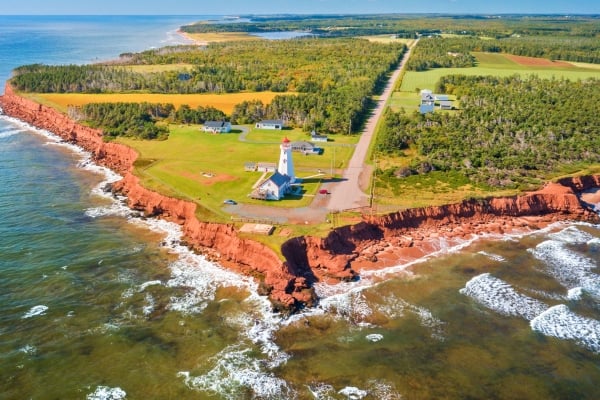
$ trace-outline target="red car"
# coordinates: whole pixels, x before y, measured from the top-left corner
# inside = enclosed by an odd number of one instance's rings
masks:
[[[319,189],[319,194],[325,194],[325,195],[329,194],[329,191],[326,189],[321,189],[320,191]]]

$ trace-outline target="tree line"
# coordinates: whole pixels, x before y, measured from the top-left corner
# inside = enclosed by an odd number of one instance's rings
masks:
[[[548,178],[562,168],[575,165],[600,163],[600,136],[598,130],[600,119],[597,109],[600,101],[599,80],[595,79],[574,82],[562,79],[542,79],[535,76],[524,78],[518,75],[504,78],[489,76],[474,76],[451,75],[441,79],[437,90],[456,95],[459,100],[460,108],[459,113],[446,113],[408,114],[404,110],[387,112],[378,138],[377,149],[382,153],[400,154],[409,146],[419,153],[410,166],[400,171],[394,171],[400,176],[427,172],[433,169],[444,171],[458,171],[469,177],[473,182],[482,183],[495,187],[517,187]]]
[[[483,52],[504,53],[521,56],[536,57],[549,59],[600,64],[600,40],[596,38],[569,36],[526,36],[518,37],[514,36],[498,39],[470,37],[454,37],[446,38],[439,36],[421,38],[406,66],[408,70],[417,71],[422,71],[434,68],[456,68],[476,66],[476,59],[470,52]]]
[[[371,95],[383,85],[389,72],[397,66],[406,48],[403,44],[377,44],[365,40],[347,39],[302,39],[270,42],[264,41],[215,44],[205,48],[194,46],[172,47],[125,55],[121,65],[45,66],[39,64],[17,68],[11,82],[19,90],[31,92],[72,92],[113,93],[139,91],[157,93],[221,93],[270,90],[278,92],[295,92],[295,95],[277,96],[271,105],[263,107],[263,114],[275,119],[284,119],[288,125],[312,129],[318,128],[331,133],[348,133],[358,129],[365,119]],[[127,66],[169,64],[178,65],[173,70],[145,73]],[[243,113],[241,105],[234,116],[234,120],[256,121]]]
[[[572,15],[568,16],[546,15],[504,15],[500,18],[483,15],[424,15],[387,14],[383,15],[312,15],[292,16],[288,15],[259,17],[251,16],[247,22],[225,23],[207,23],[202,21],[181,27],[184,32],[193,33],[220,32],[240,32],[255,33],[281,31],[304,31],[323,37],[350,37],[364,35],[394,35],[405,38],[414,38],[419,34],[425,36],[431,34],[448,33],[473,36],[483,36],[491,38],[500,38],[509,37],[514,34],[532,36],[574,36],[596,38],[600,32],[598,16]]]
[[[160,103],[129,103],[120,102],[116,103],[91,103],[78,107],[69,107],[68,113],[71,117],[92,127],[102,129],[104,136],[107,140],[120,136],[131,137],[142,139],[166,139],[169,133],[167,123],[201,124],[208,120],[223,120],[227,117],[223,112],[212,107],[199,106],[194,110],[188,105],[181,105],[177,110],[172,104]]]

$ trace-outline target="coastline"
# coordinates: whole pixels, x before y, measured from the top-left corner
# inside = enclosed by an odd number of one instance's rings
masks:
[[[168,197],[145,189],[133,173],[137,152],[121,144],[103,142],[101,131],[80,125],[55,110],[19,96],[8,84],[0,101],[5,114],[54,133],[65,141],[76,144],[91,153],[95,162],[120,174],[123,178],[112,185],[113,192],[126,195],[129,208],[181,225],[186,244],[215,262],[248,276],[260,277],[261,294],[268,295],[275,310],[291,312],[316,303],[314,283],[356,280],[362,271],[373,271],[427,256],[439,250],[440,243],[455,244],[471,241],[488,234],[503,234],[543,228],[554,222],[572,220],[598,222],[599,218],[590,205],[600,202],[600,176],[569,178],[548,184],[541,190],[515,197],[465,201],[458,204],[407,210],[382,216],[365,217],[359,224],[333,229],[326,238],[300,237],[289,239],[282,247],[283,261],[268,247],[252,240],[240,238],[234,225],[203,222],[195,217],[196,203]]]

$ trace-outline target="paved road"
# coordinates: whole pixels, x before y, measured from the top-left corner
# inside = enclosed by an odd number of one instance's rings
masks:
[[[327,208],[331,211],[338,211],[362,207],[369,206],[369,196],[364,191],[368,188],[371,176],[372,168],[365,164],[368,150],[375,131],[376,126],[383,113],[387,102],[404,67],[417,40],[409,48],[403,57],[398,67],[391,77],[379,100],[377,105],[373,113],[367,122],[347,168],[342,175],[342,181],[330,186],[329,189],[331,193]]]

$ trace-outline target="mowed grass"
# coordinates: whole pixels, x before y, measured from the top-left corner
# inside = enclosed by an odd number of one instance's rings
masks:
[[[279,144],[285,135],[294,138],[304,135],[300,130],[270,132],[273,143],[240,142],[239,132],[217,135],[202,132],[200,126],[192,125],[170,125],[169,139],[165,141],[142,141],[119,137],[118,141],[135,149],[139,154],[135,172],[142,180],[143,186],[162,193],[197,203],[199,217],[205,220],[227,221],[231,216],[224,211],[223,199],[232,199],[240,203],[289,208],[302,207],[309,205],[320,186],[320,177],[316,177],[319,168],[327,173],[331,165],[333,152],[329,153],[328,147],[322,156],[314,155],[305,156],[300,153],[293,153],[296,175],[301,178],[311,177],[303,186],[305,196],[287,199],[277,202],[265,202],[247,197],[255,185],[264,175],[260,172],[246,172],[243,165],[247,162],[278,162],[280,150]],[[335,151],[336,163],[346,165],[354,147],[342,147]],[[249,137],[253,136],[253,130],[249,127]]]
[[[259,100],[268,105],[277,95],[293,94],[291,93],[284,93],[268,92],[250,92],[219,94],[166,94],[132,93],[98,94],[72,93],[56,93],[32,94],[26,95],[34,100],[57,109],[63,112],[67,111],[68,106],[80,106],[91,103],[112,103],[117,102],[138,103],[142,102],[155,103],[168,103],[172,104],[177,108],[184,104],[186,104],[193,108],[200,106],[212,106],[222,111],[227,114],[231,114],[235,105],[242,103],[244,101]]]

